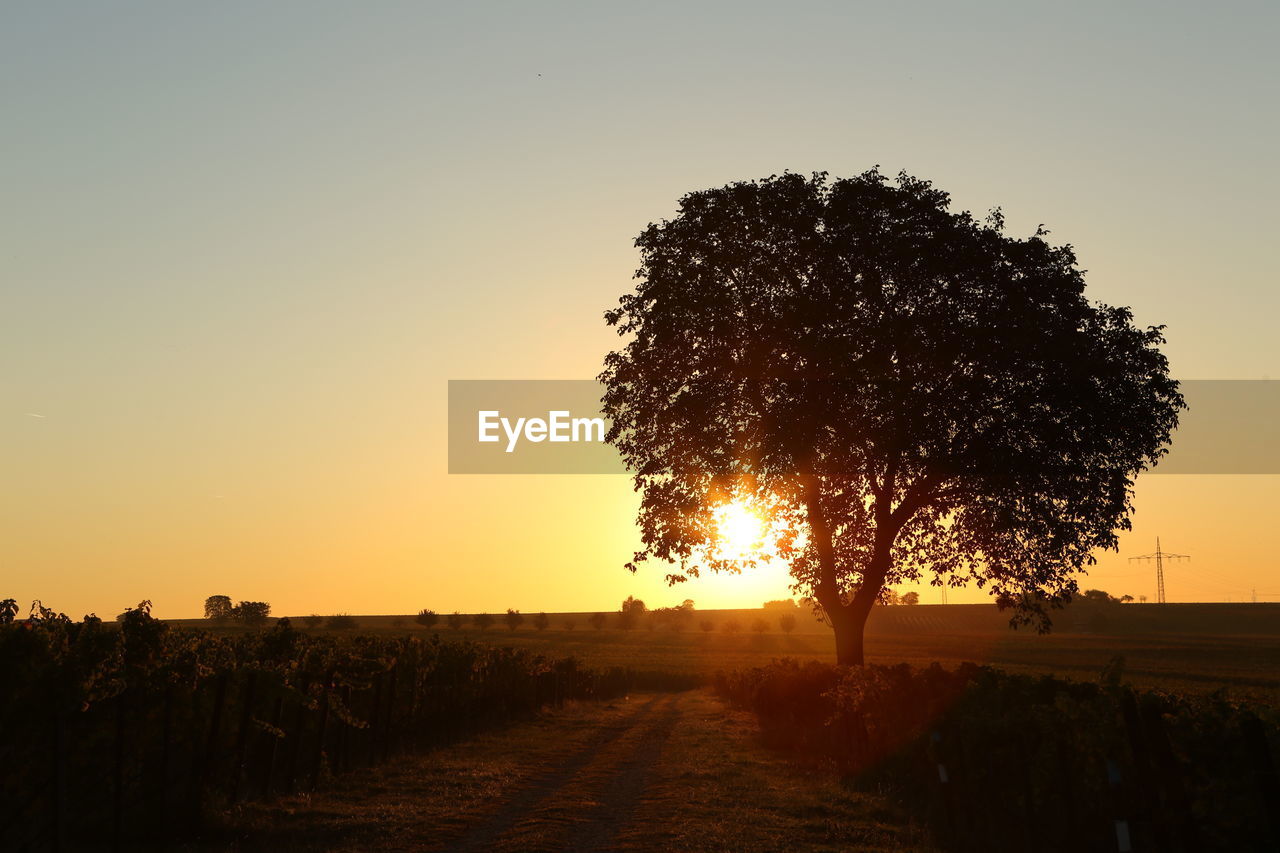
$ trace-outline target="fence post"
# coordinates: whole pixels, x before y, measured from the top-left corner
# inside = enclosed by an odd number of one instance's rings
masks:
[[[392,746],[391,742],[396,733],[394,713],[397,682],[397,668],[394,663],[388,675],[388,682],[383,743],[382,761],[385,762],[388,758]]]
[[[225,670],[217,675],[209,732],[203,751],[196,747],[197,765],[193,774],[194,789],[191,796],[192,818],[198,820],[200,816],[204,789],[208,785],[221,727],[221,721],[229,674]],[[194,706],[198,701],[198,695],[193,691],[192,700]]]
[[[52,850],[57,853],[64,847],[64,815],[66,811],[65,794],[65,735],[64,728],[65,714],[60,706],[53,716],[53,735],[52,824]]]
[[[310,786],[313,791],[317,787],[324,754],[324,743],[329,713],[329,692],[334,674],[330,672],[322,685],[320,715]]]
[[[1254,714],[1246,714],[1241,721],[1241,732],[1245,748],[1252,766],[1252,773],[1269,825],[1273,840],[1280,848],[1280,783],[1264,728],[1260,720]]]
[[[371,710],[368,716],[367,743],[367,766],[373,766],[377,763],[378,751],[378,740],[381,728],[382,694],[383,673],[375,673],[373,681]]]
[[[116,700],[113,765],[113,805],[112,848],[115,852],[122,850],[122,829],[124,800],[123,793],[123,758],[124,750],[123,745],[125,722],[125,703],[126,692],[120,694]]]
[[[274,774],[277,750],[280,738],[279,734],[283,705],[283,695],[278,695],[275,700],[272,713],[271,724],[273,731],[269,733],[270,740],[268,746],[262,785],[262,794],[264,798],[269,798],[272,792],[272,782]]]
[[[161,732],[161,748],[157,778],[159,809],[159,819],[165,836],[169,833],[172,823],[172,817],[168,808],[171,734],[172,730],[172,682],[166,678],[163,692]]]
[[[1155,758],[1174,822],[1178,825],[1177,836],[1178,845],[1184,853],[1199,853],[1202,845],[1192,811],[1191,801],[1184,784],[1183,773],[1172,750],[1161,711],[1156,705],[1148,703],[1142,710],[1142,717],[1149,747]]]
[[[297,788],[297,767],[302,745],[305,722],[306,698],[308,687],[308,682],[304,675],[301,685],[302,697],[298,700],[294,715],[293,733],[289,745],[289,750],[286,768],[286,792],[293,793]]]
[[[232,780],[230,795],[230,800],[233,804],[238,802],[240,785],[247,758],[247,749],[252,718],[253,703],[256,697],[257,672],[249,669],[246,679],[245,694],[242,709],[239,732],[237,737],[235,765]]]
[[[1132,690],[1124,689],[1121,695],[1121,710],[1133,760],[1135,773],[1134,800],[1141,810],[1141,826],[1145,834],[1149,833],[1154,849],[1162,852],[1170,850],[1171,844],[1167,829],[1159,813],[1160,798],[1159,789],[1160,781],[1153,770],[1150,752],[1143,729],[1136,699]]]

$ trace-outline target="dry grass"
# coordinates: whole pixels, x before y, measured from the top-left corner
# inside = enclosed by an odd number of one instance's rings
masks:
[[[756,851],[803,850],[930,851],[926,835],[879,797],[846,789],[832,776],[802,770],[758,744],[756,723],[746,714],[729,710],[703,690],[689,693],[634,697],[628,702],[569,706],[532,722],[419,757],[343,777],[340,789],[237,809],[223,814],[221,828],[187,850],[297,851],[500,851],[607,850]]]

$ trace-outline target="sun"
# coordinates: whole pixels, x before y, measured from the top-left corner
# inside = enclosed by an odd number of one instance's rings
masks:
[[[714,509],[717,537],[717,542],[713,552],[715,558],[725,560],[742,560],[750,558],[764,558],[763,550],[766,525],[758,511],[742,501],[733,501]]]

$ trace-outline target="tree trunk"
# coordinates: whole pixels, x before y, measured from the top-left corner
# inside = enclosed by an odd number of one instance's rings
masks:
[[[837,660],[837,665],[852,666],[860,666],[864,664],[864,630],[869,612],[860,612],[852,606],[842,606],[827,613],[834,630]]]

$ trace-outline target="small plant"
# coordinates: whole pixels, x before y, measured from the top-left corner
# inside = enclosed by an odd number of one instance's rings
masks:
[[[588,620],[595,630],[602,630],[605,626],[607,619],[606,614],[598,612],[591,615]]]
[[[736,619],[731,619],[724,623],[723,629],[726,633],[733,634],[738,634],[741,630],[741,625],[739,621]]]
[[[352,616],[345,613],[330,615],[325,621],[325,627],[331,630],[350,630],[358,627],[358,621]]]
[[[473,625],[485,632],[494,623],[494,618],[486,612],[473,616],[472,620]]]
[[[715,624],[713,620],[709,619],[702,619],[699,624],[701,630],[706,633],[709,633],[715,630]]]
[[[751,624],[751,629],[754,633],[763,634],[769,630],[769,624],[762,618],[755,618]]]
[[[421,626],[427,628],[433,627],[437,624],[439,617],[432,609],[423,609],[417,615],[415,619],[416,623]]]
[[[550,626],[550,620],[545,612],[539,612],[533,619],[533,624],[537,631],[544,631]]]
[[[517,610],[508,608],[504,618],[510,631],[514,631],[524,622],[524,616]]]
[[[454,630],[460,630],[465,624],[465,618],[457,611],[455,611],[446,617],[446,621],[449,627]]]

